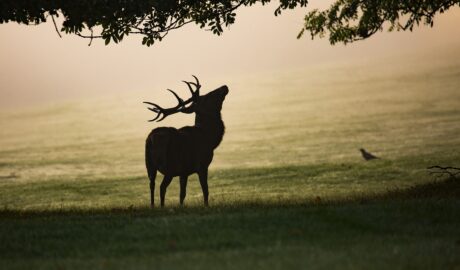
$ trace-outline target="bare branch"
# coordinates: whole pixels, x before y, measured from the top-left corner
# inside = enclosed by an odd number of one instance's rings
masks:
[[[56,22],[54,18],[54,16],[55,15],[51,14],[52,21],[54,25],[56,31],[59,37],[62,38],[62,37],[58,29]]]
[[[448,175],[451,178],[456,178],[457,175],[460,175],[460,168],[450,166],[444,167],[438,165],[434,165],[427,168],[429,170],[429,174],[432,175],[436,175],[437,178]]]

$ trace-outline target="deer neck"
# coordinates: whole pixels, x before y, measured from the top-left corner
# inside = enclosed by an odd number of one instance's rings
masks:
[[[204,135],[209,142],[211,142],[212,148],[215,149],[220,143],[222,141],[225,130],[224,122],[222,121],[220,113],[217,115],[210,115],[206,114],[202,115],[196,115],[195,120],[195,126],[203,131]]]

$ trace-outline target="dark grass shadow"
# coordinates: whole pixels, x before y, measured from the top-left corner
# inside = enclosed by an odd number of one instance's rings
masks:
[[[412,199],[435,198],[460,198],[460,179],[455,178],[451,177],[443,180],[437,180],[435,181],[413,186],[406,189],[398,189],[389,191],[383,194],[378,195],[374,196],[378,199],[385,199],[389,200],[394,199]]]
[[[283,198],[278,200],[239,200],[224,202],[219,202],[208,207],[204,207],[200,205],[194,205],[182,207],[151,208],[147,206],[135,206],[131,205],[124,208],[72,208],[52,209],[34,210],[20,209],[22,210],[5,208],[0,210],[0,218],[5,217],[14,217],[21,218],[55,216],[68,216],[121,215],[144,216],[158,215],[159,216],[167,216],[179,214],[200,214],[226,212],[264,210],[286,208],[326,206],[337,206],[351,204],[369,204],[378,202],[382,203],[389,202],[398,202],[409,200],[453,199],[460,199],[460,179],[454,178],[446,178],[446,179],[425,183],[402,189],[393,189],[383,193],[365,194],[357,194],[344,198],[321,198],[321,197],[301,199],[287,199]]]

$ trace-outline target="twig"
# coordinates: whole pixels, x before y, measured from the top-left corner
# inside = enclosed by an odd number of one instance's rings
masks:
[[[62,37],[59,31],[55,20],[53,14],[51,14],[51,17],[56,31],[59,37],[62,38]]]
[[[93,30],[94,29],[90,28],[91,34],[90,42],[89,42],[88,46],[91,46],[94,36],[93,34]]]
[[[460,174],[460,168],[450,166],[444,167],[438,165],[434,165],[434,166],[427,167],[428,170],[430,170],[429,173],[431,175],[437,175],[436,179],[437,178],[442,177],[442,176],[447,175],[452,178],[457,178],[456,176]]]

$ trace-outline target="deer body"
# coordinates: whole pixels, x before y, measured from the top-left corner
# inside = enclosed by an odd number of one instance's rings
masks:
[[[192,98],[185,102],[183,101],[174,93],[180,104],[174,108],[168,109],[164,109],[153,103],[147,103],[156,106],[151,110],[158,113],[157,119],[163,113],[163,117],[160,121],[170,114],[178,112],[191,113],[195,113],[195,125],[183,127],[179,129],[168,127],[160,127],[151,131],[146,140],[146,149],[145,156],[148,175],[150,181],[151,201],[152,208],[154,204],[155,181],[157,170],[165,176],[160,186],[160,194],[161,206],[163,207],[167,188],[174,177],[180,176],[180,204],[182,205],[186,195],[186,188],[188,177],[194,173],[198,174],[203,193],[204,200],[204,204],[208,206],[208,198],[209,194],[207,180],[208,168],[212,161],[214,149],[219,145],[223,137],[225,129],[220,113],[224,99],[228,91],[228,86],[223,86],[201,97],[198,91],[200,86],[198,80],[196,84],[186,82],[192,93]],[[198,88],[194,93],[191,89],[190,84],[194,85]],[[192,101],[192,106],[186,107],[184,106]]]

